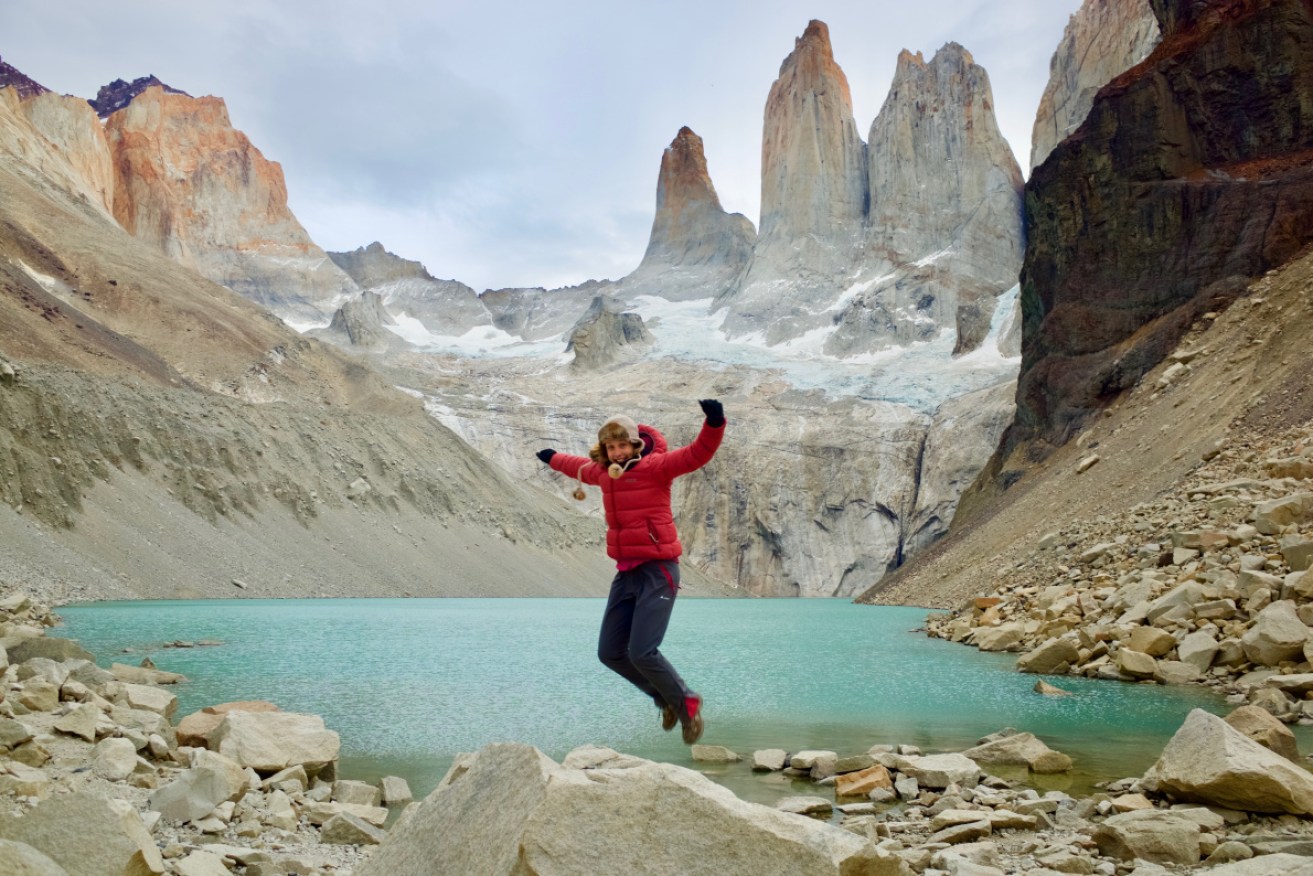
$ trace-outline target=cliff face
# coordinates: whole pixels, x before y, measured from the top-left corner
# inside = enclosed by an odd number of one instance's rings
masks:
[[[114,216],[126,230],[206,277],[280,313],[311,322],[325,320],[339,304],[359,293],[355,285],[317,246],[289,210],[281,167],[265,159],[243,134],[231,126],[223,100],[213,97],[193,98],[155,86],[148,88],[108,118],[106,130],[115,162]]]
[[[1313,240],[1313,55],[1313,6],[1299,0],[1216,4],[1155,0],[1154,7],[1165,38],[1146,62],[1119,77],[1100,92],[1085,123],[1036,170],[1025,190],[1029,239],[1022,275],[1023,346],[1017,418],[988,472],[996,480],[1068,439],[1086,418],[1136,383],[1207,312],[1225,308],[1244,288],[1247,281],[1288,260]]]
[[[1144,60],[1159,42],[1161,31],[1149,0],[1087,0],[1071,18],[1050,63],[1050,79],[1041,99],[1033,129],[1030,165],[1032,169],[1044,161],[1056,145],[1077,129],[1087,116],[1097,91],[1116,76]]]
[[[82,100],[42,90],[23,98],[23,89],[4,87],[0,89],[0,149],[9,152],[15,160],[37,171],[42,185],[54,186],[108,218],[112,213],[114,178],[113,161],[103,129],[93,110]]]

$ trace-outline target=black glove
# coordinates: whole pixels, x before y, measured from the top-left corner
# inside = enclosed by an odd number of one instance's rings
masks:
[[[717,400],[711,399],[699,400],[699,404],[706,417],[706,422],[710,426],[719,428],[725,424],[725,420],[722,403]]]
[[[537,457],[545,464],[550,464],[551,458],[555,455],[556,451],[553,449],[547,448],[537,452]]]

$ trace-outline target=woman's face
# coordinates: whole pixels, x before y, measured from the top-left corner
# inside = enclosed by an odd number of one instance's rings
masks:
[[[623,440],[608,440],[605,444],[605,448],[608,459],[612,462],[622,464],[630,460],[635,454],[635,449],[629,441]]]

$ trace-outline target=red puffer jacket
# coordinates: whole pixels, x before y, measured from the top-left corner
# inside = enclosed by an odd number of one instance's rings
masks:
[[[638,424],[639,436],[644,441],[644,453],[617,479],[610,478],[607,468],[585,457],[555,453],[548,464],[555,470],[601,488],[607,525],[607,553],[616,561],[674,560],[683,553],[671,510],[671,484],[675,478],[689,473],[707,464],[720,446],[725,426],[713,427],[704,423],[700,433],[691,444],[668,452],[665,437],[652,426]]]

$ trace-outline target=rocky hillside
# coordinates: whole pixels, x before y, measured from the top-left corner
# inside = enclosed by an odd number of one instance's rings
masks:
[[[1170,493],[1098,519],[1074,521],[1043,536],[1031,551],[1022,551],[993,596],[980,597],[967,609],[933,619],[931,633],[957,641],[970,641],[984,650],[1023,651],[1017,666],[1028,672],[1078,674],[1124,681],[1153,680],[1163,683],[1206,682],[1250,701],[1286,722],[1313,721],[1313,705],[1302,697],[1313,681],[1308,669],[1313,650],[1307,621],[1313,620],[1313,480],[1313,423],[1273,436],[1238,436],[1205,452],[1206,461]],[[1168,383],[1186,376],[1183,368]]]
[[[1304,2],[1194,4],[1154,0],[1164,38],[1150,57],[1100,90],[1086,122],[1037,169],[1026,185],[1027,245],[1021,280],[1023,341],[1017,417],[980,486],[987,494],[1002,488],[1051,447],[1069,440],[1095,415],[1140,380],[1205,312],[1223,309],[1245,293],[1249,281],[1288,261],[1313,239],[1313,125],[1306,107],[1313,88],[1313,10]]]
[[[0,523],[6,549],[0,563],[0,580],[55,600],[105,597],[528,594],[600,592],[608,578],[596,524],[562,514],[560,504],[500,473],[425,413],[420,402],[394,388],[358,359],[301,336],[259,306],[179,265],[115,224],[102,205],[68,182],[79,174],[17,107],[9,89],[0,89],[0,150],[0,358],[5,361],[0,389]]]

